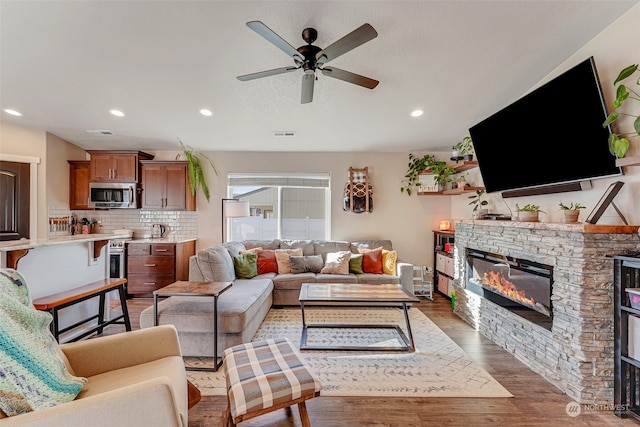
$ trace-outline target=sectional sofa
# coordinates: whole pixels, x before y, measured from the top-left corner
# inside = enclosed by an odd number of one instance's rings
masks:
[[[390,240],[339,241],[330,240],[252,240],[226,243],[201,250],[189,259],[189,281],[233,282],[232,286],[218,298],[218,352],[220,357],[224,349],[241,343],[250,342],[271,307],[299,306],[299,294],[302,283],[353,283],[380,284],[393,283],[400,284],[413,296],[413,264],[398,261]],[[215,322],[211,298],[201,297],[171,297],[159,302],[158,307],[159,324],[173,324],[177,328],[183,356],[213,356],[213,330]],[[381,271],[370,270],[351,263],[361,257],[369,260],[380,252],[384,254],[385,268]],[[141,312],[140,324],[143,328],[153,326],[153,306]],[[350,262],[349,270],[344,270],[344,257]],[[277,268],[273,268],[273,256],[275,252]],[[253,260],[257,266],[251,273]]]

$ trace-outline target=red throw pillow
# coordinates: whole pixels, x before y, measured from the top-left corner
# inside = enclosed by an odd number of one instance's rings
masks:
[[[374,249],[368,249],[358,248],[358,251],[363,254],[363,260],[362,265],[364,273],[379,274],[383,274],[383,265],[382,246]]]
[[[258,275],[272,272],[278,273],[278,267],[276,259],[275,250],[257,250],[257,261]]]

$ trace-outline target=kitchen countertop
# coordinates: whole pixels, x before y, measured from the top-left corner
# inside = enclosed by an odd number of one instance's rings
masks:
[[[86,242],[92,242],[101,240],[122,239],[128,238],[128,234],[77,234],[67,236],[51,238],[31,239],[24,239],[13,241],[0,242],[0,252],[7,252],[16,250],[29,249],[40,247],[59,245],[65,245]]]
[[[180,235],[170,235],[165,237],[157,238],[143,238],[141,239],[135,238],[132,240],[126,242],[129,244],[134,244],[167,243],[181,243],[198,240],[196,236]]]

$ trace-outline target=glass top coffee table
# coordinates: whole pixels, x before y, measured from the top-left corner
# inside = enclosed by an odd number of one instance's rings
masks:
[[[316,283],[302,283],[299,299],[301,306],[303,328],[301,337],[300,350],[351,350],[374,351],[414,351],[415,347],[408,314],[408,304],[421,302],[418,298],[406,292],[403,286],[398,284],[369,285],[363,284]],[[407,334],[397,325],[383,324],[329,324],[323,323],[307,324],[305,317],[305,306],[321,306],[325,308],[358,307],[397,307],[401,304],[404,315]],[[307,331],[318,328],[348,328],[371,329],[394,329],[401,338],[403,346],[322,345],[307,345]]]

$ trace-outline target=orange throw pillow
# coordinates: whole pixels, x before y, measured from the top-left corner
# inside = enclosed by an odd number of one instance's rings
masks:
[[[364,273],[379,274],[383,274],[382,247],[379,247],[374,249],[368,249],[358,248],[358,252],[363,254],[363,260],[362,265]]]
[[[275,250],[257,250],[257,261],[258,275],[267,273],[271,272],[278,273],[278,267],[276,259]]]

